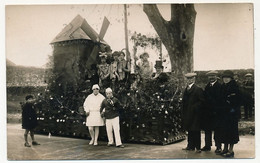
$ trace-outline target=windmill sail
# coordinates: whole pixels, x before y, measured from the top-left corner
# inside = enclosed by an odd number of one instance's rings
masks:
[[[96,38],[96,34],[94,37],[93,35],[93,39],[95,38],[96,41],[103,40],[103,36],[104,37],[110,23],[106,17],[104,17],[104,18],[100,32],[100,33]],[[100,45],[96,44],[93,49],[88,59],[86,64],[87,68],[90,68],[91,64],[95,63],[96,59],[97,58],[95,58],[97,54],[99,51],[99,46]],[[86,26],[84,27],[88,28],[91,27],[87,25],[89,24],[85,24]]]

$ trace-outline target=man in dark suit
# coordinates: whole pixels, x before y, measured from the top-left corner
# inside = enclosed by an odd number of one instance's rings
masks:
[[[156,61],[155,67],[156,71],[156,73],[152,75],[152,78],[150,78],[154,81],[156,81],[160,84],[167,82],[169,79],[169,78],[166,73],[163,72],[164,66],[163,68],[162,61]]]
[[[200,119],[201,109],[203,106],[205,100],[204,99],[203,90],[199,87],[195,85],[196,75],[198,74],[194,73],[186,73],[185,76],[187,80],[187,86],[184,92],[183,97],[182,118],[183,129],[187,131],[188,131],[188,143],[187,147],[183,148],[183,150],[195,150],[196,147],[196,152],[199,153],[201,152],[201,142],[200,123]]]
[[[243,86],[245,91],[244,96],[244,119],[252,118],[252,112],[254,104],[254,98],[253,100],[254,94],[254,86],[253,75],[251,73],[247,73],[245,76],[246,80],[244,81]]]
[[[204,91],[204,95],[206,103],[205,107],[203,107],[201,118],[201,126],[202,128],[205,132],[205,145],[202,149],[202,151],[209,151],[211,150],[212,142],[212,132],[216,127],[216,122],[217,122],[216,118],[217,112],[218,112],[221,105],[221,85],[218,81],[217,78],[218,72],[216,71],[209,71],[207,74],[209,82],[206,86]],[[221,144],[215,132],[214,136],[215,144],[216,148],[215,153],[217,153],[221,152]]]

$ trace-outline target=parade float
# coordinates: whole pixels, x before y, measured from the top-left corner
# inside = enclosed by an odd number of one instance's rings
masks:
[[[97,65],[99,62],[99,56],[100,52],[105,53],[109,55],[111,51],[109,46],[103,39],[110,22],[105,18],[99,34],[89,25],[85,19],[78,15],[57,35],[51,43],[53,50],[53,65],[49,71],[48,79],[47,81],[48,85],[45,91],[41,97],[37,97],[37,106],[38,123],[37,132],[39,133],[59,136],[63,136],[83,138],[90,138],[87,126],[85,124],[86,117],[83,113],[83,103],[86,97],[92,92],[91,88],[94,83],[98,82]],[[176,142],[185,139],[185,134],[181,126],[181,90],[176,78],[171,73],[167,73],[168,81],[150,80],[140,80],[137,73],[127,73],[126,79],[115,84],[114,91],[114,96],[118,98],[122,104],[120,115],[120,131],[123,142],[151,143],[156,144],[167,144]],[[105,127],[101,127],[99,139],[107,141]]]

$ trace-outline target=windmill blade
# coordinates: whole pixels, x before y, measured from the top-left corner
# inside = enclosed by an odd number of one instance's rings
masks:
[[[92,40],[94,42],[98,42],[100,43],[103,39],[110,23],[108,19],[105,16],[104,18],[100,32],[100,33],[98,36],[97,34],[89,24],[85,21],[83,22],[82,26],[84,27],[83,29],[89,36]],[[96,57],[99,50],[99,45],[94,45],[93,49],[91,53],[88,58],[86,65],[87,68],[90,69],[91,65],[92,64],[96,63]]]
[[[84,20],[82,23],[81,27],[84,32],[90,37],[93,42],[97,42],[100,40],[97,40],[99,36],[98,35],[93,28],[89,25],[85,19]]]
[[[104,37],[110,23],[108,19],[105,17],[104,18],[101,29],[99,35],[99,39],[102,40],[103,40]]]
[[[87,61],[86,64],[87,69],[90,69],[92,64],[95,64],[96,62],[96,57],[99,50],[99,46],[98,45],[94,45],[93,49],[90,55],[89,56]]]

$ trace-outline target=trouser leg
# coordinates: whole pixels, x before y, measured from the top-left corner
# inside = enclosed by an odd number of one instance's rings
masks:
[[[193,132],[192,131],[188,131],[188,138],[187,139],[188,143],[187,147],[188,147],[192,149],[196,148],[195,147],[193,141]]]
[[[108,144],[113,144],[114,143],[113,136],[113,132],[112,119],[106,119],[106,128],[108,139]]]
[[[253,117],[252,116],[252,105],[250,104],[249,103],[248,108],[249,118]]]
[[[121,140],[120,131],[120,126],[119,117],[117,117],[113,119],[113,128],[115,137],[116,145],[117,146],[122,144]]]
[[[217,129],[215,129],[214,134],[215,146],[219,149],[221,149],[220,136],[221,132]]]
[[[193,139],[195,147],[197,150],[201,149],[201,132],[199,131],[193,131]]]
[[[248,105],[247,103],[244,107],[244,118],[246,118],[247,120],[248,116]]]
[[[210,130],[206,130],[205,133],[205,146],[208,147],[212,146],[212,131]]]

